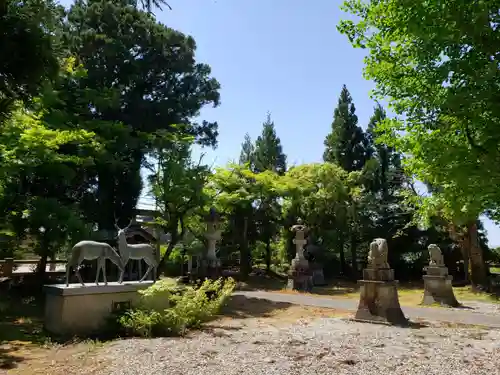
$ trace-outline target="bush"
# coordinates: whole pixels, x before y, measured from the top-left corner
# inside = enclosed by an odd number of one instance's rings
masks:
[[[180,286],[170,280],[160,280],[150,287],[140,292],[142,295],[141,302],[138,308],[126,312],[119,318],[119,322],[125,329],[128,334],[145,337],[176,335],[184,335],[189,329],[198,328],[205,322],[217,315],[234,290],[235,283],[233,279],[224,280],[220,279],[215,281],[206,280],[199,288]]]

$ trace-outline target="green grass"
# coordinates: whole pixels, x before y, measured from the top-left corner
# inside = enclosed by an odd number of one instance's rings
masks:
[[[492,273],[499,274],[500,276],[500,267],[490,267],[490,272]]]

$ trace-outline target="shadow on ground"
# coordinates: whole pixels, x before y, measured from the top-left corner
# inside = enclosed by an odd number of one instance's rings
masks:
[[[17,366],[21,362],[25,360],[25,357],[19,354],[26,346],[33,345],[44,345],[50,340],[43,330],[43,313],[42,296],[32,296],[18,295],[14,292],[9,292],[3,291],[0,295],[0,369],[11,369]]]
[[[231,297],[227,304],[220,313],[225,316],[239,319],[265,317],[272,317],[276,312],[284,310],[294,305],[286,302],[276,302],[263,299],[249,297],[241,295],[237,295]]]
[[[21,362],[25,359],[24,357],[19,355],[15,355],[15,354],[18,349],[17,347],[8,347],[4,348],[0,347],[0,370],[10,370],[15,368],[19,365],[17,364]]]

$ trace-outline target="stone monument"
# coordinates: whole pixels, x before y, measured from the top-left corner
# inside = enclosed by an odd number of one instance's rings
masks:
[[[47,331],[54,334],[66,336],[79,335],[87,335],[98,333],[105,325],[109,316],[116,310],[129,308],[139,301],[140,295],[137,291],[148,287],[153,284],[153,281],[139,282],[141,281],[122,282],[125,268],[123,260],[115,249],[105,242],[82,241],[73,246],[67,265],[65,284],[45,285],[44,290],[46,297],[44,325]],[[80,274],[79,269],[83,260],[97,260],[97,268],[95,284],[91,285],[85,285]],[[118,282],[107,282],[106,274],[106,260],[111,260],[121,271]],[[74,268],[79,283],[69,283],[70,269]],[[104,284],[99,284],[99,276],[102,271]]]
[[[403,313],[400,306],[398,297],[397,286],[398,282],[394,278],[394,270],[390,268],[387,260],[388,256],[388,251],[387,240],[380,238],[376,238],[370,245],[367,268],[363,270],[363,280],[359,280],[360,290],[360,300],[356,314],[354,319],[359,321],[397,325],[406,325],[408,322]]]
[[[321,257],[322,250],[321,246],[315,244],[313,239],[310,235],[309,238],[308,243],[305,249],[305,255],[306,260],[308,260],[312,275],[313,286],[321,286],[326,285],[323,268]]]
[[[288,278],[288,288],[293,290],[306,291],[311,291],[313,286],[312,273],[308,260],[304,256],[304,247],[307,242],[306,238],[307,228],[303,223],[301,219],[299,218],[296,225],[292,226],[290,230],[295,233],[295,238],[292,240],[296,247],[296,257],[292,260]]]
[[[221,238],[220,222],[220,218],[214,207],[212,207],[209,213],[206,217],[205,221],[207,226],[205,237],[207,240],[207,252],[204,260],[203,261],[203,268],[207,277],[212,278],[217,278],[221,276],[221,263],[217,256],[216,249],[216,244]]]
[[[429,305],[437,303],[445,306],[456,307],[460,305],[454,294],[452,286],[452,276],[448,274],[448,268],[445,266],[441,250],[436,244],[431,244],[428,246],[429,256],[429,265],[423,269],[427,274],[423,276],[424,282],[424,294],[422,302],[423,305]]]

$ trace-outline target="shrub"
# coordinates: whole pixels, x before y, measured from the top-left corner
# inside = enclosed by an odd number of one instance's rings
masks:
[[[128,311],[119,318],[119,322],[129,334],[147,337],[185,334],[187,330],[200,327],[205,322],[217,315],[235,288],[235,281],[231,279],[224,280],[220,279],[215,281],[205,280],[199,288],[187,287],[180,286],[170,280],[160,280],[152,286],[140,292],[142,296],[140,305],[135,309]]]

